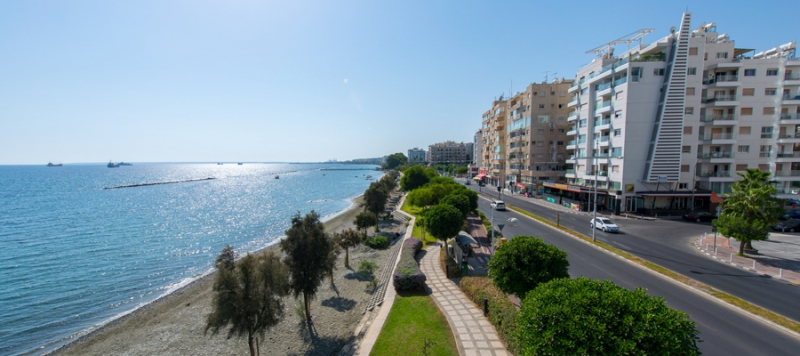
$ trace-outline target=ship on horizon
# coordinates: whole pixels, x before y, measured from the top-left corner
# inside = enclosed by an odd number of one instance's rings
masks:
[[[51,162],[50,162],[45,166],[50,167],[61,167],[64,165],[61,163],[55,164]]]

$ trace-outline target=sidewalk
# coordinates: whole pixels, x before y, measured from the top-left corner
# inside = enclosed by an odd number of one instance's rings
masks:
[[[463,294],[458,287],[458,279],[447,279],[439,265],[440,244],[429,246],[420,262],[422,271],[427,277],[427,290],[439,308],[446,317],[455,338],[457,344],[459,355],[470,356],[488,355],[503,356],[510,355],[499,338],[495,329],[477,306]]]
[[[759,250],[758,254],[743,257],[737,256],[739,249],[739,242],[733,239],[729,239],[719,235],[717,236],[716,253],[714,249],[714,234],[707,234],[694,240],[694,245],[699,251],[720,262],[732,265],[756,273],[770,276],[796,285],[800,284],[800,236],[791,234],[771,232],[769,240],[763,241],[754,241],[753,246]]]
[[[473,251],[473,257],[469,261],[471,267],[481,273],[485,273],[488,269],[488,261],[491,256],[490,244],[487,232],[479,216],[471,213],[468,217],[469,229],[468,234],[476,240],[480,246],[479,248]]]

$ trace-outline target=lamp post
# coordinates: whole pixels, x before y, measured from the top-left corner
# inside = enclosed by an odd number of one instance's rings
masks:
[[[595,158],[594,171],[595,169],[594,190],[594,201],[593,210],[592,233],[592,241],[595,242],[596,240],[595,234],[596,234],[596,215],[597,203],[597,191],[598,169],[598,162],[599,158],[597,153],[599,146],[598,142],[595,145],[595,150],[594,154]]]

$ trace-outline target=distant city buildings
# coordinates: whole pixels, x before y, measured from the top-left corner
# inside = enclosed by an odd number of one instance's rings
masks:
[[[420,163],[426,161],[426,151],[422,149],[418,148],[408,149],[408,154],[407,158],[409,163]]]
[[[458,143],[451,141],[445,141],[447,142],[437,143],[429,146],[428,155],[428,162],[431,164],[450,164],[465,165],[471,161],[471,151],[468,156],[467,150],[468,144],[462,142]]]

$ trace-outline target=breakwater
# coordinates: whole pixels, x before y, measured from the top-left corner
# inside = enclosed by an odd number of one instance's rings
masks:
[[[213,180],[217,178],[209,177],[208,178],[194,179],[187,180],[171,181],[161,182],[147,183],[143,183],[128,185],[124,185],[102,188],[106,190],[111,189],[131,188],[136,187],[151,186],[156,185],[171,184],[203,181]]]

